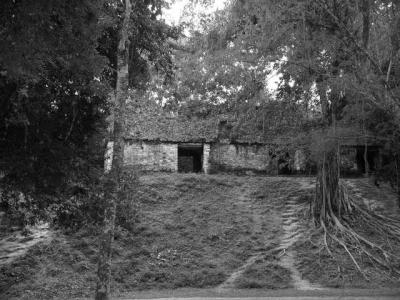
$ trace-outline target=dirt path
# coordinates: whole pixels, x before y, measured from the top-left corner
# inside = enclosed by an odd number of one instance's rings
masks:
[[[258,180],[250,180],[254,178],[252,178],[243,185],[244,186],[237,187],[233,193],[237,195],[235,202],[240,208],[241,210],[246,211],[251,213],[250,217],[252,218],[253,222],[253,232],[261,235],[262,239],[262,243],[265,244],[265,237],[262,233],[264,218],[259,205],[254,205],[251,193],[258,188],[259,184],[263,184]],[[248,258],[246,262],[231,274],[226,281],[221,284],[217,289],[218,290],[231,289],[235,287],[235,281],[243,275],[247,268],[253,265],[256,261],[262,257],[263,253],[258,251]]]
[[[296,266],[296,252],[293,246],[298,240],[305,237],[305,229],[301,227],[297,216],[299,211],[301,210],[301,205],[297,204],[296,197],[291,197],[286,200],[285,205],[285,209],[282,214],[283,226],[282,224],[284,233],[281,240],[279,248],[281,252],[279,256],[280,260],[279,264],[286,269],[290,270],[291,274],[292,283],[294,288],[300,290],[311,290],[322,289],[319,285],[311,284],[307,279],[303,279],[299,271]]]
[[[6,238],[0,240],[0,266],[11,263],[12,262],[19,257],[25,255],[28,250],[33,246],[40,242],[49,242],[53,237],[52,233],[48,227],[48,224],[42,224],[37,226],[28,228],[28,234],[24,235],[19,231]]]
[[[298,197],[294,196],[288,198],[288,191],[295,189],[307,190],[313,187],[314,180],[309,178],[287,178],[283,181],[282,178],[269,178],[262,181],[260,180],[245,184],[237,195],[237,204],[241,206],[248,206],[252,214],[254,231],[261,233],[261,241],[264,246],[262,250],[255,253],[247,259],[247,261],[231,274],[228,279],[217,288],[217,290],[231,289],[235,288],[235,283],[244,273],[249,268],[269,253],[276,253],[279,260],[270,262],[272,264],[276,264],[290,271],[292,284],[295,289],[302,290],[312,290],[323,289],[320,286],[313,284],[303,278],[296,266],[296,253],[292,246],[300,239],[304,236],[304,230],[300,225],[298,221],[297,214],[303,207],[296,201]],[[262,185],[270,184],[277,181],[284,182],[284,187],[280,186],[279,189],[271,190],[270,197],[267,202],[254,204],[251,193]],[[277,214],[274,220],[266,220],[263,211],[268,208],[276,210]],[[271,235],[271,231],[264,230],[271,226],[271,222],[279,225],[280,229],[279,237]],[[278,246],[270,246],[278,241]]]

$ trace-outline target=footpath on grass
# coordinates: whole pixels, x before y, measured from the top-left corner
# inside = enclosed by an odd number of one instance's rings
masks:
[[[262,235],[269,229],[263,231],[262,224],[272,220],[266,220],[262,210],[262,206],[253,204],[251,208],[255,225],[255,231],[261,233],[260,239],[263,245],[261,251],[255,253],[248,258],[246,262],[230,275],[226,281],[219,285],[217,289],[221,292],[227,289],[241,288],[241,277],[245,277],[250,270],[265,260],[270,267],[262,270],[262,272],[280,273],[281,280],[287,282],[287,287],[292,287],[298,290],[313,290],[324,289],[320,285],[314,284],[303,278],[297,267],[296,254],[294,247],[295,243],[307,236],[306,228],[300,224],[298,217],[299,212],[305,209],[306,203],[298,203],[298,199],[301,193],[298,190],[307,190],[313,187],[313,179],[307,178],[287,178],[283,180],[279,177],[280,189],[275,189],[273,197],[280,200],[276,206],[280,206],[278,220],[281,229],[279,234],[272,239]],[[235,201],[237,204],[244,205],[255,202],[251,193],[240,193]],[[251,191],[252,186],[248,184],[243,189],[247,191]],[[247,284],[246,288],[250,287],[254,288],[258,282],[254,282],[251,287]],[[270,184],[277,178],[269,178]],[[295,183],[295,189],[292,188]]]
[[[53,232],[49,229],[48,224],[40,224],[36,226],[28,227],[23,231],[18,230],[2,239],[0,239],[0,266],[12,263],[12,262],[20,257],[24,256],[30,248],[39,243],[49,243],[53,237]]]

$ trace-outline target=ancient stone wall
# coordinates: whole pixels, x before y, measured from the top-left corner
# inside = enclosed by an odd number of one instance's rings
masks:
[[[142,170],[151,171],[167,171],[176,172],[178,169],[178,145],[170,143],[160,143],[138,142],[127,142],[125,146],[124,157],[124,161],[126,166],[133,166],[138,168]]]
[[[354,147],[342,147],[341,151],[340,152],[340,164],[341,172],[344,174],[351,174],[359,172],[361,172],[357,163],[357,149]]]
[[[250,171],[272,175],[279,175],[279,156],[271,154],[274,150],[271,145],[247,144],[213,143],[211,144],[206,143],[203,146],[201,160],[202,172],[207,173],[216,173],[220,171],[237,172],[242,173]],[[144,142],[146,141],[128,141],[125,146],[125,155],[124,159],[126,167],[132,166],[140,170],[153,171],[163,171],[178,172],[178,165],[181,165],[181,170],[186,169],[193,169],[193,161],[193,157],[189,156],[180,156],[178,160],[178,143]],[[294,155],[294,159],[288,161],[290,172],[301,173],[305,171],[305,158],[304,153],[297,151]],[[182,164],[188,165],[188,168],[182,168]],[[185,142],[180,145],[185,145]]]
[[[216,144],[211,145],[210,154],[210,163],[212,172],[216,172],[220,170],[233,171],[247,171],[245,170],[260,172],[270,174],[277,174],[277,165],[275,160],[271,158],[269,146],[265,145],[249,145],[216,143]]]
[[[203,162],[202,160],[203,166],[203,171],[206,175],[207,174],[210,172],[210,144],[204,144],[203,147]]]
[[[294,154],[294,158],[293,167],[294,171],[300,173],[300,172],[304,172],[306,169],[307,159],[305,154],[303,150],[296,150]]]

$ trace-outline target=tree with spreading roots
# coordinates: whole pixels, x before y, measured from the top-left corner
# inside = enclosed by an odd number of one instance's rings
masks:
[[[275,59],[276,70],[283,75],[277,95],[281,100],[294,99],[293,92],[300,94],[301,101],[306,101],[308,95],[317,100],[320,119],[319,128],[310,149],[314,156],[318,167],[315,197],[312,202],[311,211],[315,223],[323,232],[323,242],[330,253],[327,237],[332,241],[342,246],[351,257],[359,270],[363,273],[354,256],[355,252],[366,256],[382,266],[389,268],[396,256],[387,249],[369,241],[354,230],[349,219],[356,218],[367,227],[385,234],[390,238],[400,239],[400,225],[398,221],[385,218],[361,207],[340,178],[340,142],[346,139],[350,128],[357,134],[356,138],[365,139],[364,159],[367,173],[369,172],[367,156],[368,141],[373,119],[378,128],[385,127],[386,121],[381,119],[368,117],[384,112],[389,116],[393,110],[399,112],[400,80],[398,57],[399,47],[400,3],[396,1],[373,1],[369,0],[347,1],[325,0],[321,1],[307,0],[300,1],[256,0],[245,1],[238,0],[232,2],[229,8],[229,29],[222,38],[229,39],[229,43],[219,43],[220,49],[237,47],[243,52],[248,52],[264,58]],[[394,140],[397,134],[383,137],[391,140],[392,149],[396,149]],[[398,117],[393,116],[392,121],[397,129],[400,123]]]

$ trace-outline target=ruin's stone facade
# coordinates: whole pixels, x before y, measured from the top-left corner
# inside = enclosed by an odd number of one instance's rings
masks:
[[[202,166],[202,171],[206,173],[222,171],[253,171],[270,174],[277,174],[277,164],[275,159],[271,158],[269,145],[245,145],[222,143],[204,143],[203,145]],[[124,158],[126,166],[133,166],[141,170],[152,171],[163,171],[178,172],[178,143],[165,143],[138,141],[128,141],[125,147]],[[186,157],[180,157],[181,162]]]
[[[204,173],[208,174],[210,171],[210,144],[204,144],[203,147],[203,162],[202,160],[203,165],[203,169]]]
[[[305,154],[304,151],[299,149],[300,150],[296,150],[294,156],[294,164],[293,168],[295,172],[303,172],[306,168],[307,163],[307,159]]]
[[[237,172],[241,172],[252,171],[258,173],[273,175],[281,174],[306,173],[308,174],[313,172],[309,165],[309,162],[303,150],[298,149],[293,154],[283,153],[287,156],[279,156],[274,153],[274,145],[252,144],[239,144],[216,142],[218,143],[188,143],[145,141],[130,141],[126,143],[124,156],[125,166],[132,166],[138,169],[149,171],[189,172],[194,165],[193,158],[189,156],[178,156],[179,150],[189,145],[197,147],[201,153],[201,169],[196,170],[206,173],[215,173],[220,171]],[[359,162],[357,162],[357,151],[352,147],[347,147],[342,151],[341,160],[341,171],[349,173],[360,172]]]
[[[174,172],[178,171],[178,144],[171,143],[139,142],[134,142],[130,141],[125,145],[124,156],[124,162],[126,166],[134,166],[142,170],[151,171],[169,171]]]
[[[233,171],[247,170],[261,172],[271,174],[275,174],[277,171],[275,160],[271,158],[269,145],[249,145],[239,144],[217,143],[211,146],[210,155],[210,159],[211,169],[214,171],[222,170]]]
[[[341,149],[340,158],[340,164],[341,170],[345,173],[356,173],[360,171],[358,166],[357,163],[357,149],[355,148],[345,147],[347,148]]]

